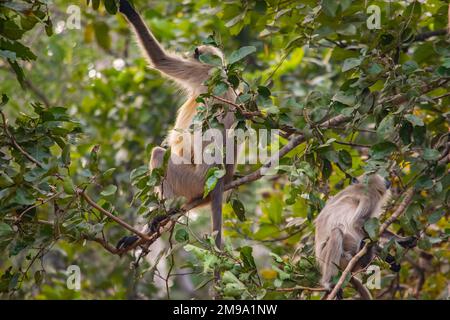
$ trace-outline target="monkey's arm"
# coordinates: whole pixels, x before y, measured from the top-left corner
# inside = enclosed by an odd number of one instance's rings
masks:
[[[367,197],[363,196],[359,198],[359,201],[356,210],[353,215],[353,225],[355,229],[356,230],[360,230],[364,233],[364,225],[367,220],[371,215],[373,210],[372,209],[372,204],[371,206],[370,201]]]
[[[208,69],[202,64],[179,57],[175,55],[167,54],[147,27],[139,13],[132,7],[128,0],[120,0],[119,10],[127,19],[132,26],[138,38],[139,42],[154,68],[179,81],[184,82],[190,82],[195,81],[199,86],[204,80],[204,72],[207,76]],[[202,77],[197,77],[200,75],[195,70],[199,71],[200,69]]]

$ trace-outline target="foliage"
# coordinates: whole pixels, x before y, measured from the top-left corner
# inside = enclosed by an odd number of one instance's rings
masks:
[[[216,66],[208,82],[209,92],[198,99],[199,111],[196,121],[205,126],[218,126],[217,117],[232,106],[221,103],[208,110],[203,103],[209,96],[222,94],[229,86],[239,91],[236,127],[277,129],[304,135],[307,139],[282,158],[275,178],[264,178],[233,190],[223,208],[226,245],[223,251],[216,249],[209,235],[209,209],[196,209],[151,247],[147,259],[130,253],[119,258],[100,245],[117,241],[129,232],[91,205],[82,194],[89,194],[101,208],[131,225],[142,224],[181,207],[181,199],[159,200],[153,189],[162,179],[165,169],[149,172],[146,167],[152,147],[162,143],[183,97],[156,72],[149,69],[133,41],[127,23],[117,12],[117,3],[112,0],[80,2],[80,29],[71,29],[68,20],[73,18],[69,1],[6,0],[0,3],[0,72],[1,76],[0,171],[0,297],[5,298],[69,299],[76,298],[206,298],[216,269],[221,271],[222,278],[214,287],[223,298],[250,299],[319,299],[322,293],[305,289],[285,291],[281,288],[318,287],[319,274],[313,256],[314,221],[327,199],[349,184],[352,178],[372,171],[393,179],[396,195],[413,186],[416,194],[406,212],[391,228],[398,233],[418,236],[418,249],[404,250],[394,242],[387,243],[383,253],[392,252],[403,267],[397,278],[379,258],[373,262],[383,268],[381,289],[372,291],[377,297],[434,299],[448,297],[449,261],[449,167],[441,155],[448,152],[450,56],[448,36],[423,37],[426,33],[447,28],[447,1],[368,1],[381,8],[381,29],[368,29],[365,1],[271,1],[133,1],[158,39],[174,51],[193,50],[196,42],[222,47],[227,58],[224,67],[211,56],[201,56],[202,61]],[[67,289],[65,269],[74,263],[82,269],[82,290]],[[339,114],[348,117],[347,122],[331,128],[320,128],[320,123]],[[210,172],[204,195],[209,193],[223,173],[219,168]],[[376,240],[380,221],[373,219],[364,226],[371,239]],[[261,164],[238,166],[239,176],[254,172]],[[350,286],[345,288],[346,298],[355,296]],[[394,198],[386,212],[392,212],[398,197]],[[281,138],[284,145],[290,138]]]

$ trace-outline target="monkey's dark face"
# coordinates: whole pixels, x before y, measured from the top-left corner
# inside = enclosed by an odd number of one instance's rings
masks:
[[[217,48],[212,46],[206,45],[202,45],[197,47],[196,47],[190,56],[195,60],[199,61],[200,56],[210,54],[208,55],[218,56],[223,62],[223,55],[221,51]]]

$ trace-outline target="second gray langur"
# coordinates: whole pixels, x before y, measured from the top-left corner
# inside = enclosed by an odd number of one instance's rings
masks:
[[[182,197],[189,201],[202,197],[207,172],[213,165],[204,163],[196,164],[192,161],[180,163],[175,161],[177,157],[181,160],[188,156],[183,155],[183,150],[186,150],[186,139],[184,134],[189,131],[197,111],[197,97],[208,90],[204,83],[209,77],[212,66],[201,62],[198,58],[204,54],[210,54],[220,57],[223,61],[223,54],[218,48],[204,45],[198,47],[186,57],[167,52],[163,49],[146,25],[141,17],[127,0],[120,0],[119,10],[126,18],[134,30],[141,48],[148,59],[152,67],[182,86],[187,94],[187,100],[179,109],[175,122],[174,129],[170,132],[167,140],[171,150],[171,154],[160,193],[163,198]],[[226,173],[217,183],[215,187],[210,193],[205,202],[211,201],[212,217],[212,228],[216,233],[216,244],[220,249],[222,241],[221,237],[222,223],[222,204],[225,184],[232,180],[234,172],[234,164],[225,164]],[[150,163],[150,169],[159,167],[163,164],[163,160],[166,149],[157,146],[152,152]],[[224,130],[229,129],[235,121],[234,112],[228,112],[218,119],[223,125]],[[221,96],[228,100],[235,101],[236,95],[231,88]],[[118,247],[127,246],[135,241],[137,237],[128,237],[128,239],[123,239],[119,242]],[[214,99],[208,99],[207,105],[211,105],[218,102]],[[190,147],[192,151],[194,146],[191,141]]]
[[[338,268],[344,269],[352,258],[361,248],[367,235],[364,229],[365,222],[372,217],[379,218],[390,196],[390,182],[377,174],[359,176],[354,183],[341,191],[328,201],[318,216],[315,222],[316,227],[315,238],[315,255],[322,274],[321,283],[326,289],[331,289],[331,279],[338,274]],[[400,237],[387,231],[381,237],[386,240],[394,237],[402,246],[409,247],[416,245],[413,237]],[[352,277],[351,282],[364,299],[370,299],[370,293],[357,279]],[[371,248],[368,254],[361,259],[355,269],[364,268],[372,259],[378,248]],[[386,258],[393,271],[398,271],[399,267],[391,255]]]

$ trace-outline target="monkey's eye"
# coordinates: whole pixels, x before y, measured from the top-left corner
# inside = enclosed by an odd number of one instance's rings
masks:
[[[194,57],[197,61],[199,59],[200,53],[199,49],[197,48],[195,48],[194,53]]]
[[[353,177],[351,181],[351,184],[355,184],[359,183],[358,179],[357,179]]]

